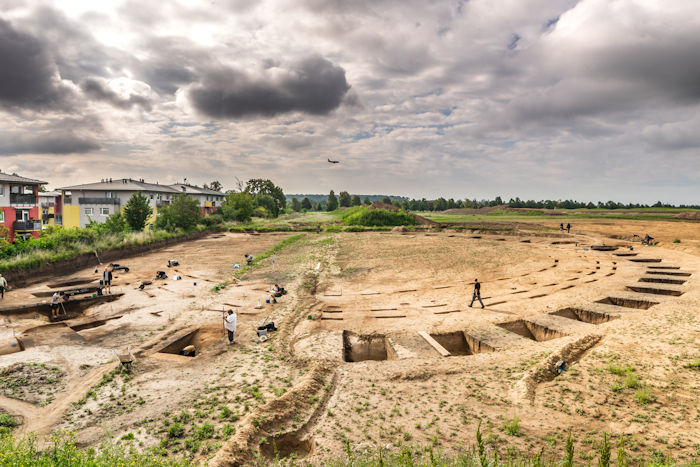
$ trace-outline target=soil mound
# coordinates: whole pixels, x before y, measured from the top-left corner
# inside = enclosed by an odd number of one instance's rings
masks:
[[[686,212],[681,212],[675,215],[674,218],[678,219],[693,220],[700,220],[700,211],[684,211]]]

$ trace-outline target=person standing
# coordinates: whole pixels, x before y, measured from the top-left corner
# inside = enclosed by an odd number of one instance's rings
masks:
[[[58,312],[60,304],[59,302],[60,300],[60,296],[58,292],[55,292],[52,297],[51,300],[51,318],[54,319],[58,318],[59,313]]]
[[[472,306],[474,302],[477,298],[481,305],[482,310],[484,308],[484,304],[482,300],[480,294],[481,283],[476,278],[474,284],[473,296],[470,304],[469,307],[473,307]]]
[[[237,316],[235,312],[229,308],[227,316],[224,316],[224,326],[227,331],[228,335],[229,345],[234,343],[234,335],[236,330],[237,324]]]
[[[569,223],[568,222],[566,226],[567,232],[568,233],[570,233],[571,228],[571,224]]]
[[[4,294],[8,286],[8,284],[6,280],[3,276],[4,275],[0,274],[0,298],[3,299],[4,299]]]
[[[110,265],[109,265],[105,267],[103,274],[103,284],[107,292],[107,293],[111,294],[111,289],[112,273],[112,269]]]

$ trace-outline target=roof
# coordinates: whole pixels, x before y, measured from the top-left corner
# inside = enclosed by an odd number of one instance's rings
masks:
[[[47,192],[39,192],[39,196],[42,197],[56,197],[61,196],[61,192],[57,191],[51,191]]]
[[[177,187],[175,188],[178,192],[185,193],[196,193],[201,194],[222,196],[226,196],[223,192],[217,191],[201,187],[191,185],[183,183],[176,183],[169,186],[173,187]],[[183,192],[180,188],[183,186],[187,187],[188,191]]]
[[[150,183],[143,181],[126,178],[120,179],[105,180],[99,182],[63,187],[58,190],[66,191],[73,190],[118,191],[145,191],[154,192],[177,193],[181,192],[170,186]]]
[[[15,173],[11,174],[0,172],[0,182],[11,182],[28,184],[43,185],[49,183],[42,181],[28,178],[20,176]]]

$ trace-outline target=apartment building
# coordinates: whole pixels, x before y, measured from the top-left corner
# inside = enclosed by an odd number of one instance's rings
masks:
[[[174,183],[176,184],[169,185],[181,193],[189,195],[197,201],[202,209],[202,214],[205,215],[211,214],[219,209],[225,197],[224,193],[184,183]]]
[[[8,174],[0,171],[0,224],[9,230],[8,240],[13,241],[18,237],[38,237],[42,227],[39,209],[39,186],[48,183],[41,181],[20,176],[16,174]]]
[[[132,195],[139,192],[149,199],[149,204],[153,209],[153,215],[147,220],[147,225],[154,223],[157,217],[158,207],[170,204],[173,195],[181,192],[171,186],[149,183],[142,179],[134,180],[130,178],[116,179],[109,178],[93,183],[63,187],[59,189],[62,193],[62,223],[64,227],[86,227],[91,221],[104,223],[108,216],[117,212],[121,212]]]
[[[39,203],[41,212],[42,228],[46,228],[50,226],[58,225],[62,225],[62,193],[59,191],[52,191],[50,192],[39,192]]]

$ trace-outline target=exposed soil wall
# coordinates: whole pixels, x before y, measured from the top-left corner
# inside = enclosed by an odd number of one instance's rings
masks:
[[[8,271],[3,274],[12,288],[27,286],[32,283],[44,280],[47,275],[71,274],[77,270],[102,263],[109,262],[139,255],[181,242],[195,240],[208,235],[212,232],[199,232],[179,237],[167,239],[147,244],[139,245],[98,252],[100,262],[94,253],[82,254],[70,259],[53,263],[45,263],[38,267]]]

